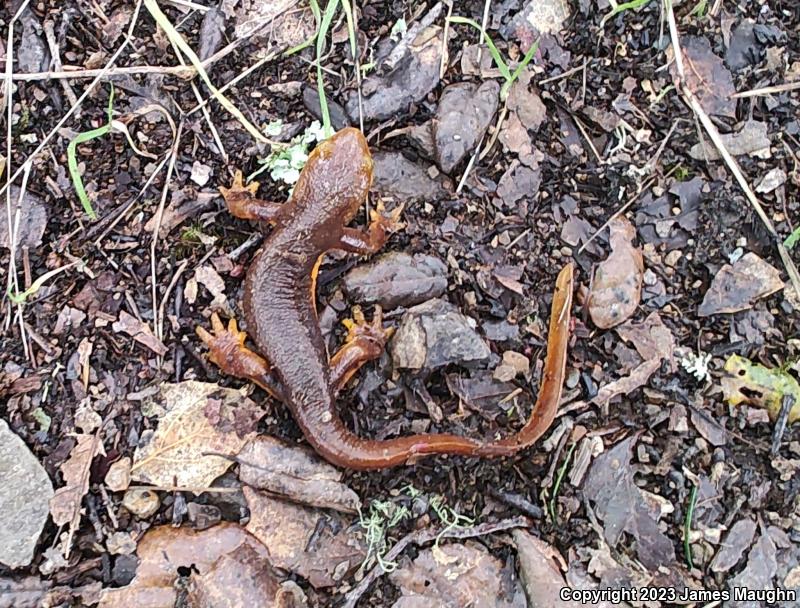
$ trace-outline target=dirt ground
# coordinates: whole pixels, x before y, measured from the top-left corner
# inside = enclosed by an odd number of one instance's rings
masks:
[[[395,347],[360,372],[337,400],[341,418],[359,435],[381,439],[418,432],[450,432],[484,439],[511,433],[527,419],[541,380],[555,280],[564,263],[575,264],[575,296],[565,384],[558,416],[539,444],[507,459],[436,456],[375,472],[344,471],[340,481],[360,499],[362,522],[376,504],[409,511],[383,531],[384,550],[422,530],[466,532],[471,539],[410,541],[390,575],[375,576],[358,594],[359,606],[549,605],[559,588],[800,589],[800,435],[794,421],[800,300],[792,288],[793,231],[797,228],[800,136],[800,76],[800,6],[793,2],[652,2],[615,13],[606,0],[545,2],[356,2],[357,67],[352,58],[345,11],[335,12],[320,65],[333,128],[361,124],[376,160],[376,179],[370,204],[403,205],[403,228],[392,235],[382,251],[427,256],[405,285],[391,273],[409,272],[407,260],[327,255],[317,279],[319,320],[330,345],[342,342],[350,306],[396,298],[384,317],[395,328],[409,321],[417,305],[436,296],[454,305],[446,331],[463,336],[462,351],[447,345],[434,363],[431,343],[408,345],[426,361],[415,370],[399,364]],[[258,225],[229,215],[218,189],[259,170],[260,196],[285,202],[292,173],[269,153],[294,147],[314,120],[321,120],[315,45],[285,55],[319,29],[307,2],[159,2],[162,12],[200,57],[217,88],[243,76],[223,92],[240,116],[218,103],[184,51],[181,57],[146,5],[112,0],[29,3],[11,27],[18,0],[0,9],[5,65],[15,74],[12,96],[3,79],[3,181],[14,177],[0,235],[4,295],[0,307],[0,415],[46,473],[53,486],[23,496],[45,516],[32,555],[0,564],[0,606],[111,605],[107,589],[125,588],[148,562],[142,539],[163,525],[209,535],[221,519],[239,533],[257,518],[238,462],[214,485],[132,480],[130,488],[156,487],[136,504],[128,485],[109,485],[108,470],[137,451],[164,424],[162,384],[197,380],[237,389],[245,383],[218,373],[195,331],[214,311],[241,319],[242,281],[261,241]],[[380,559],[353,510],[343,516],[312,502],[302,514],[313,513],[302,563],[271,561],[276,574],[255,596],[269,605],[343,606]],[[249,600],[215,596],[224,585],[205,577],[214,557],[175,559],[155,605],[233,606]],[[249,436],[273,436],[291,447],[307,445],[289,411],[258,388],[248,393],[260,413],[243,424]],[[357,555],[329,579],[312,575],[335,549],[311,550],[326,528]],[[69,167],[69,141],[107,124],[111,104],[116,127],[75,147],[76,165],[96,220],[82,206]],[[764,213],[762,217],[712,140],[704,118],[721,137]],[[487,6],[486,32],[508,69],[499,69],[476,27],[446,19],[455,15],[481,22]],[[628,600],[627,605],[675,604],[669,594]],[[377,293],[368,297],[353,270],[364,266]],[[52,492],[65,486],[73,493],[58,515]],[[0,504],[19,507],[23,490],[11,488]],[[530,566],[532,546],[548,559],[544,570]],[[726,606],[764,605],[754,598],[731,598]],[[245,122],[279,143],[257,142]],[[141,606],[142,596],[127,595],[116,603]],[[16,240],[7,224],[20,207]],[[81,70],[65,79],[41,73]],[[425,323],[446,323],[434,313]]]

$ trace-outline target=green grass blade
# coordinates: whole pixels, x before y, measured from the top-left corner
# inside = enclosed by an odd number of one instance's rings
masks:
[[[628,2],[620,4],[612,8],[612,10],[603,17],[601,21],[600,27],[603,27],[607,21],[619,14],[628,10],[638,9],[648,4],[652,0],[632,0]]]
[[[316,43],[317,37],[317,32],[316,32],[305,41],[298,45],[287,50],[283,56],[288,57],[301,51]],[[310,6],[318,30],[321,22],[321,12],[318,4],[316,0],[310,0]]]
[[[355,27],[352,7],[349,0],[340,0],[346,17],[349,41],[353,60],[357,59],[357,44],[355,32]]]
[[[77,161],[77,146],[81,144],[108,134],[111,130],[111,125],[113,118],[114,87],[112,83],[107,108],[107,116],[108,120],[107,124],[95,129],[78,134],[68,145],[67,152],[68,170],[76,192],[85,212],[86,212],[90,219],[96,220],[97,216],[92,206],[83,184]]]
[[[452,16],[447,19],[452,23],[469,25],[473,27],[483,34],[484,41],[503,78],[507,81],[512,79],[511,73],[507,65],[503,59],[499,51],[489,36],[481,27],[478,23],[471,19],[458,16]]]
[[[799,240],[800,242],[800,226],[794,229],[792,233],[785,239],[784,243],[784,247],[788,250],[793,249],[796,245]]]
[[[501,99],[504,100],[507,98],[510,88],[522,72],[530,62],[537,51],[539,47],[540,40],[538,38],[531,46],[523,58],[523,59],[511,75],[510,79],[508,79],[501,89],[500,94]]]
[[[317,85],[324,133],[326,138],[331,136],[333,133],[328,105],[324,88],[324,82],[321,64],[321,59],[325,51],[325,41],[336,10],[338,8],[339,0],[329,0],[324,13],[323,13],[316,41],[316,49]]]

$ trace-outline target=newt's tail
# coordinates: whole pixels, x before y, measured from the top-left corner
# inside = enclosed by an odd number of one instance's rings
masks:
[[[420,456],[436,454],[446,454],[487,457],[508,456],[530,446],[544,434],[553,422],[559,405],[565,375],[573,286],[573,266],[569,264],[559,273],[552,305],[547,350],[542,381],[537,399],[527,423],[520,431],[504,439],[488,443],[453,434],[421,434],[379,441],[364,439],[351,432],[337,416],[322,421],[323,416],[300,416],[294,412],[308,440],[323,457],[337,466],[360,470],[377,469],[400,465]],[[319,425],[318,429],[307,428]]]

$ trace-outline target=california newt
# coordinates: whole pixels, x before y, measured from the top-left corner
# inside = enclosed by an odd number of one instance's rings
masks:
[[[334,405],[338,392],[364,363],[380,356],[393,330],[382,326],[381,309],[376,306],[372,322],[367,322],[359,307],[354,308],[353,318],[345,321],[348,331],[344,346],[329,359],[316,315],[315,283],[322,256],[329,250],[338,249],[362,255],[377,252],[386,241],[388,233],[398,228],[400,208],[386,215],[382,206],[371,212],[371,221],[366,231],[347,227],[363,203],[371,186],[373,165],[366,140],[359,130],[347,127],[319,145],[312,152],[286,205],[256,199],[257,184],[244,185],[239,172],[231,189],[221,189],[231,214],[275,226],[251,263],[245,281],[243,303],[247,327],[260,355],[244,346],[246,336],[231,318],[227,330],[216,315],[212,316],[213,335],[198,326],[197,333],[210,349],[210,357],[224,372],[256,383],[288,406],[307,439],[319,454],[336,465],[356,469],[375,469],[398,465],[425,454],[454,454],[480,456],[510,455],[531,444],[547,430],[555,416],[564,377],[572,292],[572,265],[566,266],[559,275],[552,310],[548,351],[540,393],[527,425],[517,433],[500,441],[483,442],[451,434],[422,434],[379,441],[360,438],[345,427]]]

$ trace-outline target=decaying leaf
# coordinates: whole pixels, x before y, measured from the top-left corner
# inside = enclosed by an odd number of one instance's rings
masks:
[[[140,444],[135,450],[130,479],[163,487],[170,487],[174,484],[198,489],[208,487],[215,478],[223,474],[234,461],[213,454],[236,456],[253,433],[250,422],[256,416],[261,415],[258,406],[238,390],[220,387],[212,383],[187,381],[177,384],[164,383],[160,387],[160,394],[154,400],[166,409],[155,430],[142,433]],[[242,420],[246,420],[245,429],[239,428]]]
[[[159,356],[165,355],[168,351],[167,347],[153,334],[151,329],[146,323],[142,322],[123,310],[120,312],[118,321],[113,323],[112,327],[115,332],[122,332],[132,336],[135,340],[148,348]]]
[[[746,567],[736,576],[729,579],[728,583],[729,589],[740,588],[747,591],[751,590],[772,589],[774,579],[777,569],[777,562],[776,557],[777,549],[770,535],[762,528],[761,536],[755,543],[749,553]],[[732,602],[728,605],[737,608],[748,608],[752,606],[756,606],[760,604],[753,595],[749,602],[745,597]]]
[[[624,533],[628,533],[635,545],[639,561],[649,569],[655,570],[662,566],[670,564],[676,559],[672,541],[661,532],[658,525],[658,520],[647,503],[641,489],[635,484],[634,477],[635,470],[632,464],[633,450],[639,435],[634,435],[620,442],[611,449],[600,455],[592,465],[584,485],[584,491],[587,498],[595,503],[596,513],[604,524],[604,536],[612,549],[619,543]]]
[[[341,482],[342,474],[339,470],[321,459],[313,453],[297,447],[291,447],[276,439],[268,436],[260,436],[251,440],[241,451],[238,459],[240,466],[239,478],[243,483],[295,502],[311,506],[332,509],[347,513],[357,513],[361,505],[358,495]]]
[[[611,328],[627,320],[635,311],[640,302],[644,268],[642,252],[632,244],[637,230],[625,217],[618,217],[609,224],[611,253],[606,260],[599,264],[595,273],[588,305],[590,315],[595,325],[603,329]]]
[[[757,300],[777,292],[784,287],[779,271],[752,252],[748,252],[732,265],[727,264],[722,267],[714,278],[698,310],[698,315],[702,317],[723,313],[731,313],[751,308]]]
[[[517,583],[506,584],[502,575],[502,563],[483,549],[471,544],[453,543],[423,550],[412,563],[396,570],[390,576],[390,581],[399,587],[403,596],[394,606],[398,608],[421,608],[431,606],[450,608],[469,606],[488,608],[521,608],[526,606],[525,596]]]
[[[198,282],[206,287],[213,297],[213,299],[209,305],[210,310],[222,310],[226,315],[231,316],[232,312],[225,293],[225,283],[221,276],[209,265],[204,265],[196,268],[194,277]]]
[[[787,394],[794,398],[794,402],[789,412],[788,420],[790,424],[800,419],[800,384],[791,374],[779,368],[771,369],[753,362],[746,358],[733,354],[727,360],[724,367],[726,374],[721,381],[724,398],[732,405],[738,405],[744,403],[766,408],[771,420],[775,420],[780,412],[784,398]]]
[[[98,434],[79,434],[77,438],[77,443],[71,452],[69,457],[60,467],[64,479],[65,485],[57,490],[50,501],[50,509],[53,521],[57,525],[69,525],[69,538],[65,545],[65,557],[69,556],[71,545],[71,540],[80,523],[82,499],[89,489],[90,469],[94,457],[99,454],[106,455],[103,446]]]
[[[137,552],[140,562],[134,580],[126,587],[104,590],[99,604],[100,608],[117,608],[121,606],[138,606],[142,608],[172,608],[176,605],[177,593],[174,585],[179,575],[178,569],[190,570],[190,587],[195,597],[212,599],[227,592],[228,603],[191,604],[201,606],[280,606],[276,601],[279,583],[269,561],[269,553],[262,544],[237,524],[224,523],[200,532],[185,528],[176,528],[166,525],[149,530],[139,542]]]
[[[245,486],[243,490],[251,513],[251,518],[246,529],[262,542],[268,549],[273,565],[289,570],[305,578],[317,589],[337,585],[363,561],[366,555],[366,546],[362,534],[356,534],[350,527],[350,523],[337,514],[327,514],[321,510],[294,504],[278,499]]]
[[[706,38],[698,36],[689,36],[681,38],[681,49],[685,62],[685,81],[681,85],[691,90],[698,99],[706,113],[734,118],[736,110],[736,100],[730,97],[736,92],[731,73],[724,65],[723,60],[712,52],[710,43]],[[670,72],[674,80],[679,77],[674,58],[674,50],[670,47],[668,51],[668,57],[670,61]]]
[[[19,223],[17,228],[16,217],[17,204],[19,200],[21,191],[19,187],[13,185],[9,186],[10,197],[13,206],[12,211],[14,220],[11,225],[16,228],[16,247],[26,246],[32,249],[38,247],[42,241],[42,236],[47,225],[47,208],[41,198],[27,190],[22,198],[19,208]],[[9,230],[8,221],[0,222],[0,247],[10,248],[12,235]]]
[[[628,394],[634,390],[646,384],[652,374],[660,367],[662,360],[667,360],[674,369],[673,353],[675,345],[674,338],[670,331],[662,322],[658,313],[653,312],[642,323],[636,324],[631,321],[617,328],[617,332],[623,340],[631,342],[643,360],[640,364],[633,369],[628,376],[623,377],[600,388],[597,395],[592,399],[593,403],[603,406],[617,395]]]
[[[460,374],[453,373],[446,376],[446,382],[449,390],[455,395],[468,407],[489,419],[493,419],[504,411],[499,403],[518,388],[513,382],[495,380],[493,373],[488,371],[478,371],[470,377],[465,377]]]
[[[578,606],[573,602],[563,601],[560,595],[560,590],[567,586],[561,571],[567,568],[564,560],[555,548],[523,530],[513,530],[512,535],[517,551],[520,576],[528,601],[529,608],[544,608],[554,606],[562,608],[572,608]]]

